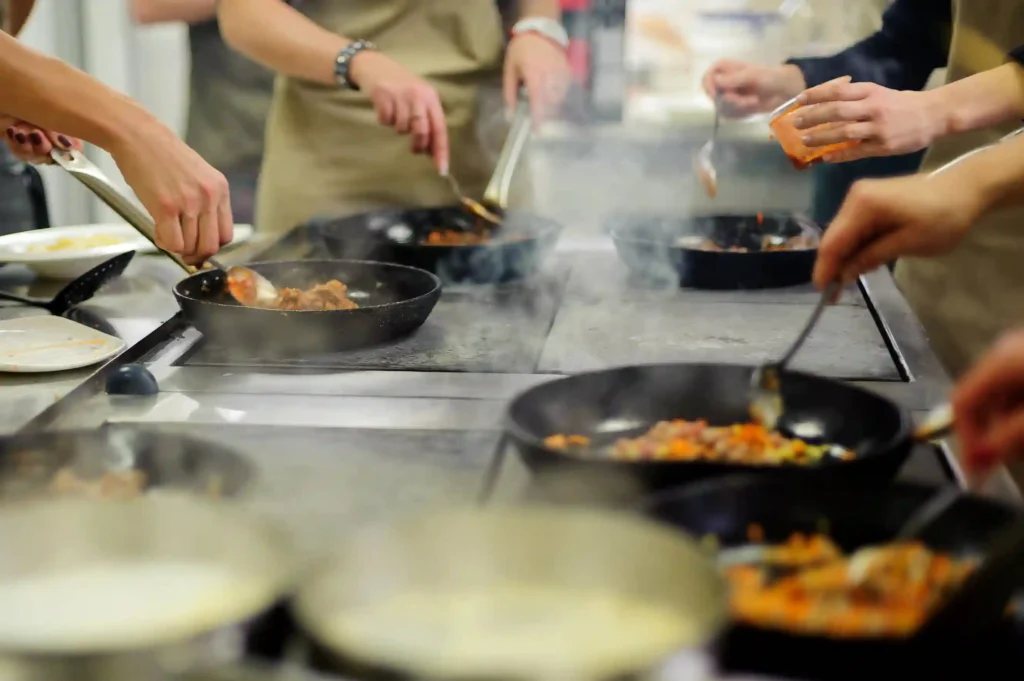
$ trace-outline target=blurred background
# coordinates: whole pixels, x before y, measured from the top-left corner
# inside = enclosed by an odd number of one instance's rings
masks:
[[[541,151],[531,156],[541,204],[576,229],[588,229],[587,214],[606,215],[608,208],[634,202],[663,209],[699,208],[700,192],[678,191],[691,185],[687,147],[704,135],[711,119],[711,105],[700,89],[700,75],[717,58],[728,56],[774,64],[788,57],[826,54],[841,49],[878,28],[887,0],[562,0],[566,26],[572,38],[572,61],[581,83],[571,120],[549,126],[535,143]],[[179,133],[184,131],[188,101],[189,48],[185,25],[138,26],[133,20],[129,0],[43,0],[22,37],[28,44],[76,65],[110,85],[133,96]],[[763,121],[728,123],[722,135],[736,142],[727,160],[735,175],[719,198],[719,207],[790,210],[806,208],[810,191],[808,175],[786,175],[786,184],[765,184],[764,176],[787,171],[778,150],[769,144]],[[44,172],[52,225],[110,221],[113,215],[65,175],[47,167]],[[120,177],[109,157],[94,148],[90,153],[112,177]],[[665,144],[665,133],[678,142]],[[649,182],[653,174],[666,181]],[[623,182],[632,175],[638,182]]]

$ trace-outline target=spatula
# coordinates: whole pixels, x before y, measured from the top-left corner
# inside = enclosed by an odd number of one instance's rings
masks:
[[[135,254],[134,250],[115,256],[88,271],[67,284],[50,300],[22,296],[0,291],[0,300],[7,300],[45,309],[55,316],[61,316],[75,306],[92,298],[98,290],[111,280],[116,278],[122,274]]]

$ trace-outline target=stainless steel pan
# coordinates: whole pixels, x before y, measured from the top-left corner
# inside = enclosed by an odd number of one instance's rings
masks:
[[[653,670],[680,648],[703,645],[715,636],[726,619],[725,586],[704,552],[688,537],[632,516],[577,509],[510,508],[506,509],[444,511],[365,531],[353,537],[300,587],[295,603],[296,620],[311,637],[332,671],[363,679],[380,677],[505,679],[554,678],[580,681],[637,675]],[[523,586],[577,593],[611,595],[632,604],[656,606],[691,625],[688,634],[666,645],[652,645],[643,653],[603,666],[593,658],[560,673],[540,674],[537,649],[506,651],[504,663],[487,660],[470,672],[427,651],[397,653],[382,641],[362,638],[357,646],[337,625],[359,624],[360,608],[413,594],[484,594],[480,609],[505,624],[511,619],[520,627],[517,632],[534,624],[528,609],[513,608],[515,614],[492,604],[491,595]],[[630,630],[623,620],[622,637],[643,635],[642,626]],[[447,639],[434,648],[446,655]],[[440,624],[447,624],[450,612],[443,613]]]

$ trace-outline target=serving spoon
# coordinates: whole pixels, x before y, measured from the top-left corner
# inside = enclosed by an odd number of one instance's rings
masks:
[[[197,268],[185,262],[180,255],[167,251],[157,244],[155,223],[150,215],[118,189],[99,167],[92,162],[81,151],[53,149],[50,154],[53,161],[74,177],[123,218],[155,247],[190,275],[198,272]],[[271,306],[279,294],[272,283],[254,270],[240,266],[225,267],[210,257],[203,266],[219,269],[226,272],[227,287],[231,295],[240,303],[247,306]]]
[[[710,138],[698,151],[694,159],[694,168],[699,180],[709,197],[714,198],[717,194],[717,171],[713,161],[713,153],[719,129],[720,121],[721,95],[717,94],[713,100],[714,110],[714,119],[713,130]]]

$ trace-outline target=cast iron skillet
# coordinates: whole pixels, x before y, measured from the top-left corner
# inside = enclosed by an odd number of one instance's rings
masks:
[[[751,366],[722,364],[669,364],[632,366],[574,375],[535,386],[515,397],[508,410],[505,427],[528,467],[537,472],[554,472],[571,467],[592,477],[621,478],[636,482],[648,489],[669,487],[713,476],[742,472],[755,472],[761,475],[791,475],[814,485],[817,479],[840,476],[870,482],[892,479],[908,455],[911,447],[911,419],[898,405],[873,393],[839,381],[799,372],[787,372],[782,389],[786,408],[780,430],[812,442],[839,444],[856,452],[856,458],[846,461],[834,457],[812,466],[751,466],[705,461],[669,462],[616,460],[599,453],[588,455],[568,454],[545,446],[542,439],[555,433],[589,436],[595,449],[613,443],[616,439],[640,435],[660,420],[703,419],[716,426],[750,421],[748,402]],[[818,431],[819,437],[810,437],[808,427]]]
[[[762,477],[736,476],[659,494],[641,505],[645,513],[698,536],[714,534],[723,548],[746,545],[748,525],[756,523],[764,529],[766,542],[782,542],[793,532],[820,532],[824,529],[846,551],[891,540],[911,514],[937,492],[935,487],[896,482],[865,496],[862,489],[836,481],[822,481],[810,486],[797,479],[766,480]],[[965,662],[972,673],[961,678],[972,678],[979,664],[990,665],[1012,653],[1018,666],[1022,660],[1019,622],[1009,619],[986,632],[984,643],[968,637],[978,623],[964,623],[963,641],[931,640],[924,633],[902,641],[878,638],[842,641],[821,636],[792,634],[765,628],[734,624],[721,641],[719,652],[724,666],[732,670],[753,671],[786,678],[836,679],[951,678],[945,674]],[[965,495],[923,531],[919,538],[932,548],[960,555],[980,555],[996,533],[1020,515],[1018,509],[978,497]]]
[[[323,245],[332,258],[370,260],[399,263],[433,272],[445,283],[495,284],[522,279],[535,271],[543,256],[554,247],[560,228],[554,222],[532,214],[513,211],[506,214],[502,226],[490,230],[491,242],[480,245],[458,246],[428,246],[423,244],[429,233],[439,228],[461,231],[474,230],[474,218],[460,207],[399,210],[384,210],[316,222],[315,231],[323,238]]]
[[[633,275],[641,280],[678,281],[680,286],[705,289],[760,289],[802,285],[810,281],[817,250],[762,251],[762,237],[782,239],[807,234],[820,237],[820,228],[804,218],[790,215],[764,215],[761,223],[755,215],[714,215],[685,218],[627,217],[613,219],[610,225],[610,234],[620,257]],[[695,247],[706,239],[725,249],[736,246],[748,248],[750,252],[707,251]]]
[[[334,279],[346,284],[359,309],[331,311],[281,311],[240,306],[225,289],[225,273],[221,270],[206,270],[190,276],[176,284],[174,292],[186,320],[219,345],[257,350],[273,355],[344,350],[368,346],[392,340],[413,332],[423,324],[440,297],[441,283],[437,277],[422,270],[395,264],[363,261],[316,260],[312,261],[259,263],[247,266],[269,279],[277,288],[288,287],[305,288]]]

